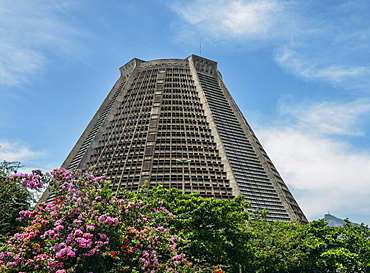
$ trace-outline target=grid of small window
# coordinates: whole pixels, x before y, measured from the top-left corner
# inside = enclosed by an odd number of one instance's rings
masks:
[[[175,187],[186,193],[198,192],[204,197],[213,197],[221,199],[229,199],[233,197],[231,189],[207,121],[189,69],[186,64],[181,67],[176,67],[173,63],[169,65],[144,65],[138,71],[127,91],[123,93],[121,103],[109,123],[105,125],[104,130],[90,156],[89,165],[96,165],[95,174],[106,174],[107,178],[111,180],[113,190],[117,190],[124,185],[131,191],[137,190],[146,178],[149,182],[149,187],[161,184],[167,188]]]
[[[221,199],[229,199],[233,197],[224,169],[207,121],[189,69],[180,71],[174,68],[166,67],[163,79],[163,89],[161,103],[160,115],[157,130],[151,171],[149,180],[151,185],[161,184],[167,188],[179,188],[183,193],[199,192],[202,197],[213,197]]]
[[[139,187],[141,172],[146,144],[147,133],[150,119],[150,113],[152,106],[154,95],[155,85],[158,73],[158,69],[149,68],[140,70],[128,90],[124,93],[121,103],[113,117],[109,122],[102,135],[90,158],[89,165],[96,165],[96,174],[106,174],[107,178],[112,181],[112,190],[117,190],[123,186],[127,186],[127,190],[136,191]]]
[[[229,161],[242,194],[245,196],[245,200],[251,203],[251,210],[267,208],[269,211],[268,216],[269,220],[278,217],[287,221],[291,220],[286,212],[278,195],[273,187],[252,146],[245,135],[243,130],[236,117],[224,94],[219,86],[216,78],[202,73],[197,73],[204,91],[220,136],[223,142]]]

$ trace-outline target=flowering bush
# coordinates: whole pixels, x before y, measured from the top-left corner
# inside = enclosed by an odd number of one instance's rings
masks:
[[[12,180],[18,182],[22,182],[23,185],[31,189],[33,189],[42,188],[44,184],[45,181],[41,170],[34,170],[33,169],[32,174],[11,174],[9,177],[8,182]]]
[[[169,218],[175,217],[163,207],[160,201],[154,201],[150,203],[143,203],[139,195],[133,195],[122,193],[123,199],[117,199],[109,188],[109,181],[105,181],[103,177],[94,177],[91,172],[71,171],[63,169],[58,169],[51,173],[52,177],[53,192],[56,197],[51,204],[39,203],[33,211],[20,211],[20,221],[27,221],[28,225],[9,239],[7,244],[0,249],[0,272],[54,272],[58,273],[79,272],[193,272],[192,266],[186,259],[184,254],[178,252],[178,244],[183,243],[182,239],[161,225]],[[22,179],[22,183],[30,187],[41,187],[38,178],[42,172],[37,172],[30,175],[14,175],[9,177],[10,180]]]

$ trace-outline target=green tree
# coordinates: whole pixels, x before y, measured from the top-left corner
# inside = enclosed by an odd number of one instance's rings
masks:
[[[161,187],[157,187],[149,191],[148,200],[159,200],[163,201],[163,206],[176,215],[167,223],[171,230],[188,241],[181,249],[196,266],[198,271],[217,268],[222,268],[223,272],[240,272],[241,269],[248,267],[254,256],[252,249],[249,242],[253,232],[245,228],[248,220],[248,213],[246,210],[250,203],[243,201],[243,195],[231,200],[216,200],[213,198],[203,198],[196,194],[182,194],[178,189],[172,189],[168,190]]]
[[[275,221],[271,222],[262,219],[258,219],[249,223],[249,228],[253,231],[254,237],[250,240],[256,254],[255,261],[251,266],[247,272],[288,272],[292,270],[302,270],[309,253],[308,245],[310,244],[310,238],[303,231],[303,226],[298,223]]]
[[[329,227],[324,219],[319,220],[313,221],[306,226],[304,232],[311,237],[310,252],[307,262],[311,268],[315,268],[323,272],[370,272],[370,242],[369,244],[370,233],[367,225],[360,224],[362,225],[351,224],[348,220],[343,227]]]
[[[342,228],[341,226],[342,232],[341,238],[343,241],[343,246],[350,252],[355,256],[355,263],[350,264],[353,267],[348,267],[348,272],[350,272],[349,270],[353,270],[352,272],[370,272],[370,231],[368,226],[363,224],[357,225],[359,224],[353,224],[346,219],[346,223]]]
[[[22,167],[20,162],[10,162],[4,161],[0,163],[0,236],[0,240],[3,241],[8,236],[15,233],[20,223],[17,219],[19,216],[19,211],[29,209],[32,199],[32,195],[23,184],[17,181],[9,181],[8,177],[9,175],[17,173],[18,169]]]
[[[4,160],[4,161],[0,163],[0,175],[5,176],[6,176],[17,173],[18,169],[24,167],[21,163],[17,161],[9,162]]]

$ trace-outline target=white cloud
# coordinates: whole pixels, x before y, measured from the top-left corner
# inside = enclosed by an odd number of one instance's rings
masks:
[[[218,39],[233,38],[264,39],[278,38],[274,34],[274,30],[277,25],[283,25],[282,19],[285,19],[282,15],[285,7],[284,2],[273,0],[263,0],[247,1],[239,0],[227,1],[223,0],[213,1],[196,0],[194,1],[180,2],[180,1],[172,3],[171,8],[179,14],[181,18],[193,28],[195,27],[207,37]]]
[[[361,89],[365,88],[368,90],[370,75],[370,66],[365,63],[359,62],[354,62],[350,60],[344,62],[334,57],[328,56],[316,56],[319,55],[325,55],[326,51],[325,49],[317,49],[317,52],[312,52],[308,49],[305,49],[301,46],[296,49],[291,45],[286,45],[278,48],[275,55],[275,61],[285,70],[307,80],[320,80],[328,82],[335,86],[339,86],[348,89]],[[340,55],[346,55],[350,53],[337,54]],[[338,48],[334,48],[332,50],[334,51]]]
[[[303,104],[299,105],[286,102],[281,102],[279,105],[279,113],[289,118],[289,122],[294,122],[296,128],[300,128],[301,130],[310,131],[311,133],[327,135],[335,134],[340,135],[356,135],[361,136],[363,133],[360,128],[361,122],[367,117],[370,112],[370,101],[363,99],[344,103],[342,102],[328,101],[312,104]]]
[[[361,153],[349,147],[343,143],[324,138],[310,136],[301,131],[297,130],[271,128],[257,132],[261,137],[261,141],[287,183],[293,191],[303,210],[306,214],[308,218],[320,218],[328,211],[340,213],[344,215],[354,214],[359,211],[364,207],[370,207],[370,202],[368,195],[370,188],[370,184],[368,183],[370,176],[370,152]],[[370,213],[367,211],[367,222],[369,219]]]
[[[191,1],[178,1],[171,5],[172,9],[181,16],[182,24],[176,30],[183,42],[195,41],[192,36],[197,36],[214,41],[209,46],[220,46],[224,48],[226,43],[247,49],[259,47],[269,47],[274,49],[275,61],[285,70],[306,80],[314,80],[325,81],[337,86],[347,89],[359,89],[369,91],[370,81],[370,57],[368,53],[370,49],[370,22],[368,18],[370,7],[367,1],[343,1],[330,3],[295,0],[291,1],[285,0],[278,1],[274,0],[195,0]]]
[[[24,1],[16,0],[11,2],[3,0],[0,4],[0,60],[0,82],[2,85],[13,86],[27,80],[27,76],[38,71],[48,64],[49,57],[53,54],[70,54],[76,50],[76,46],[74,42],[74,37],[80,35],[76,29],[69,26],[60,18],[64,11],[64,9],[68,9],[68,1],[63,1],[64,7],[55,2],[35,1]]]
[[[278,9],[278,5],[274,2],[264,1],[244,4],[239,1],[230,4],[230,9],[222,15],[221,22],[224,27],[226,31],[230,31],[236,34],[251,33],[266,33],[271,26],[270,21],[266,19],[271,16],[271,14],[274,10]]]
[[[4,56],[4,61],[0,67],[0,81],[2,85],[8,85],[13,86],[24,80],[25,75],[38,71],[46,62],[46,58],[39,53],[29,49],[23,48],[15,48],[10,45],[5,45],[0,42],[0,56]]]
[[[26,160],[38,158],[47,155],[46,151],[32,151],[27,145],[23,144],[20,142],[11,142],[7,140],[0,140],[0,157],[1,161],[18,161],[23,162]]]
[[[358,220],[370,224],[370,212],[364,209],[370,206],[368,195],[370,191],[370,168],[370,151],[366,150],[360,151],[343,140],[331,138],[332,134],[351,135],[362,114],[370,112],[369,103],[364,101],[356,101],[351,103],[322,103],[308,107],[289,109],[279,118],[287,119],[291,122],[289,125],[264,127],[256,131],[263,145],[285,180],[295,195],[307,217],[311,219],[322,218],[327,211],[345,217],[358,214]],[[346,116],[346,112],[350,117],[344,121],[344,127],[340,128],[340,119]],[[337,114],[341,117],[331,118]],[[358,134],[363,133],[357,130]],[[306,122],[305,126],[301,125]]]
[[[20,141],[10,141],[6,139],[0,139],[0,162],[6,161],[10,162],[15,161],[21,162],[22,167],[18,172],[25,173],[31,173],[35,169],[40,169],[45,172],[49,172],[58,167],[61,163],[56,163],[50,160],[50,153],[46,150],[39,150],[39,151],[31,149],[28,145]]]

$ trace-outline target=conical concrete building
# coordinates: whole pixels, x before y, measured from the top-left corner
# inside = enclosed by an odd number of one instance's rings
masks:
[[[268,220],[295,221],[307,222],[306,218],[292,195],[226,88],[218,71],[216,62],[193,55],[185,59],[167,59],[148,61],[134,59],[121,67],[119,78],[63,164],[63,168],[84,170],[94,165],[96,175],[105,174],[112,182],[114,192],[124,185],[130,190],[135,192],[147,179],[150,187],[161,184],[166,188],[177,188],[184,193],[199,192],[201,196],[219,199],[230,199],[241,194],[245,196],[245,200],[251,202],[251,210],[260,209],[268,209]]]

